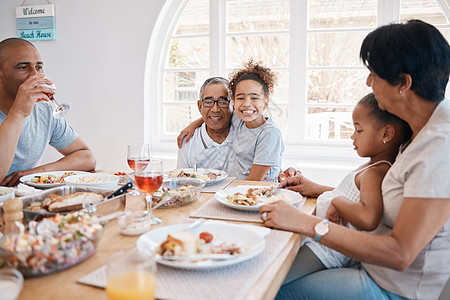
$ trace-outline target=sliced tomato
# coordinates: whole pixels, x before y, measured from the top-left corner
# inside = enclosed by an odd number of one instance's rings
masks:
[[[202,232],[201,234],[200,232],[199,238],[204,240],[206,244],[207,243],[210,243],[213,239],[213,235],[211,233],[207,232]]]

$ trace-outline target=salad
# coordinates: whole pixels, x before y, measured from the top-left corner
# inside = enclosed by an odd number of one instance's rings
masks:
[[[159,202],[166,197],[170,197],[165,204],[161,205],[161,207],[168,208],[172,207],[176,207],[193,202],[198,197],[200,193],[200,189],[196,188],[193,184],[186,184],[182,186],[177,188],[162,188],[154,193],[152,199],[152,206],[156,205]]]
[[[44,219],[40,222],[30,221],[28,231],[22,226],[20,233],[15,233],[7,235],[0,240],[0,252],[9,266],[17,269],[28,277],[50,274],[65,269],[78,263],[90,257],[95,251],[96,243],[104,226],[97,222],[97,217],[88,214],[83,212],[76,212],[64,215],[58,214],[53,217]]]

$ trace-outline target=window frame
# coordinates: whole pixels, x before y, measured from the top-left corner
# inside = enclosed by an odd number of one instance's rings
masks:
[[[307,67],[307,43],[303,42],[307,40],[308,33],[317,32],[339,32],[343,29],[308,29],[308,1],[297,1],[291,0],[289,38],[290,47],[289,52],[289,99],[298,99],[298,101],[288,101],[289,112],[296,112],[296,118],[289,118],[286,145],[284,158],[288,160],[302,159],[319,160],[323,162],[357,162],[361,161],[351,146],[351,140],[305,140],[305,123],[307,103],[307,70],[312,69],[321,69],[321,67]],[[144,141],[152,145],[152,151],[157,153],[161,156],[171,158],[176,154],[176,135],[170,134],[163,134],[164,122],[163,112],[164,71],[169,70],[165,67],[169,47],[175,27],[189,0],[167,0],[162,9],[153,29],[148,50],[145,75],[144,106]],[[219,76],[227,73],[226,66],[226,4],[227,0],[209,0],[209,11],[210,29],[208,34],[210,42],[209,72],[211,76]],[[400,18],[400,0],[378,0],[377,11],[377,21],[375,27],[392,22],[398,22]],[[442,0],[437,1],[448,21],[450,17],[450,1]],[[350,69],[361,70],[366,68],[362,66],[334,67],[322,67],[324,69]],[[367,30],[371,31],[375,28],[345,28],[344,31],[358,31]],[[450,28],[450,25],[443,25],[438,28]]]

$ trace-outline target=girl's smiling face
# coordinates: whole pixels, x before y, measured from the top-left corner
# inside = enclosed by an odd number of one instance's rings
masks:
[[[237,114],[245,123],[248,128],[256,128],[260,126],[265,123],[265,119],[263,115],[264,110],[266,109],[269,103],[269,99],[265,96],[264,92],[263,87],[259,82],[249,79],[243,80],[238,83],[235,90],[234,108]]]

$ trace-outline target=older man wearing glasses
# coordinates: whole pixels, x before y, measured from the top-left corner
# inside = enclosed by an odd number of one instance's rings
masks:
[[[229,172],[229,166],[234,158],[234,153],[232,147],[232,140],[233,128],[231,124],[232,109],[228,91],[228,82],[225,78],[219,77],[213,77],[206,80],[200,89],[199,95],[201,99],[197,102],[203,121],[202,126],[197,128],[191,139],[186,143],[182,143],[182,147],[178,151],[177,168],[193,168],[195,163],[198,168],[206,168],[222,170]]]

